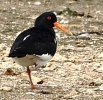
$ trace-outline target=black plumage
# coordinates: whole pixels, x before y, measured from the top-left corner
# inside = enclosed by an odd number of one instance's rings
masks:
[[[57,43],[55,42],[56,38],[55,40],[55,34],[53,30],[52,32],[47,30],[46,30],[33,27],[34,28],[31,28],[21,33],[16,39],[13,44],[10,52],[9,57],[23,57],[27,55],[27,54],[31,55],[33,54],[38,55],[47,54],[47,53],[51,55],[52,56],[55,54],[56,50]],[[25,38],[26,37],[28,38]]]
[[[57,19],[55,15],[53,15],[55,14],[51,12],[48,12],[44,13],[36,19],[35,23],[35,27],[31,28],[27,30],[26,30],[19,35],[14,42],[11,48],[11,50],[9,56],[10,57],[23,57],[27,55],[25,54],[34,54],[38,55],[47,54],[47,53],[53,56],[54,55],[56,50],[55,33],[53,29],[54,25],[52,24],[57,21]],[[46,19],[50,16],[51,18],[51,20]],[[26,39],[24,38],[27,37]],[[28,36],[29,35],[31,36]]]

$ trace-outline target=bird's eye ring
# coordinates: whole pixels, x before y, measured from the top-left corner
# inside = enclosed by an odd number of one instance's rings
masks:
[[[47,19],[50,20],[51,20],[51,16],[48,16]]]

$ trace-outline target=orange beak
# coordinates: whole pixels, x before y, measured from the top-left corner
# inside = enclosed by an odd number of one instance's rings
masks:
[[[66,33],[70,35],[73,35],[70,31],[65,28],[57,22],[56,23],[55,21],[54,26],[60,29]]]

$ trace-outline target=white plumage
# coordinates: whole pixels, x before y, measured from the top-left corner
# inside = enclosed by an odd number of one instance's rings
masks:
[[[37,64],[36,65],[36,67],[40,67],[45,65],[46,63],[52,59],[52,56],[47,53],[48,54],[38,55],[26,55],[26,56],[21,58],[15,57],[14,56],[13,60],[20,65],[26,67],[24,66],[29,66]]]
[[[31,35],[26,35],[28,36],[24,37],[23,41],[24,41]]]

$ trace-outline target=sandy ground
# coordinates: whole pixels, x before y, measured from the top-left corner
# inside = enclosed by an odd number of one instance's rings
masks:
[[[0,57],[0,100],[70,100],[68,99],[75,100],[103,100],[103,95],[102,97],[103,91],[103,52],[102,54],[103,48],[103,21],[103,0],[17,0],[19,1],[13,0],[0,0]],[[59,30],[55,29],[57,36],[58,45],[57,52],[52,60],[47,64],[45,68],[41,68],[37,70],[33,70],[32,73],[33,82],[41,89],[37,90],[32,90],[30,89],[28,77],[26,73],[26,69],[18,65],[12,61],[12,59],[7,57],[11,46],[14,40],[18,34],[24,30],[34,26],[34,22],[37,16],[42,13],[47,11],[54,11],[58,12],[62,11],[63,14],[57,15],[58,21],[62,24],[73,33],[76,35],[72,36],[68,36]],[[69,11],[65,11],[66,7],[71,9],[69,10],[78,12],[78,14],[74,15],[67,12]],[[43,84],[36,84],[39,82],[43,79]],[[83,16],[78,15],[83,13]],[[31,70],[33,67],[31,65]]]

